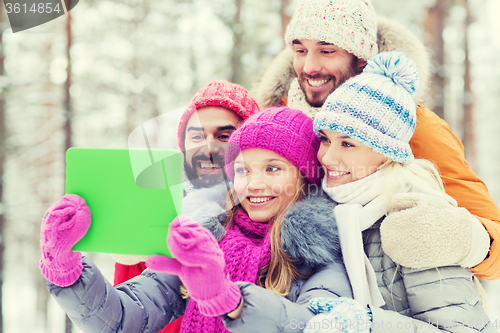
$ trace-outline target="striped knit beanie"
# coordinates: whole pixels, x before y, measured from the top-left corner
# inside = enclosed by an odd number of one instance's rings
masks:
[[[312,120],[299,110],[294,110],[287,107],[274,107],[263,111],[251,117],[239,128],[231,135],[228,148],[225,155],[225,160],[226,172],[231,180],[234,181],[234,169],[233,162],[240,152],[247,149],[258,148],[272,151],[285,158],[299,169],[304,177],[308,180],[310,184],[319,184],[322,175],[316,155],[320,143],[319,139],[314,133]]]
[[[351,78],[335,90],[327,99],[314,121],[314,130],[319,136],[319,130],[323,129],[335,131],[348,136],[363,143],[374,151],[397,162],[408,163],[414,159],[409,143],[416,127],[416,107],[413,97],[418,88],[418,74],[415,63],[402,53],[397,51],[381,53],[369,60],[363,72]]]
[[[285,35],[285,43],[291,47],[294,40],[308,39],[309,40],[317,40],[333,44],[345,50],[361,59],[367,60],[378,53],[377,40],[377,29],[376,14],[369,0],[303,0],[294,14],[287,28]]]
[[[199,108],[210,106],[219,106],[234,112],[244,120],[248,118],[259,110],[257,103],[244,88],[237,84],[232,83],[225,80],[215,80],[208,83],[205,87],[201,89],[195,94],[182,115],[178,125],[177,139],[179,149],[184,152],[184,147],[185,127],[191,115]]]

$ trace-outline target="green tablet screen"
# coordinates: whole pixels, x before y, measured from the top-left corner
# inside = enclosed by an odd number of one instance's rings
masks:
[[[66,193],[77,194],[86,200],[92,215],[92,223],[87,233],[72,249],[76,251],[111,253],[147,256],[157,254],[172,256],[167,247],[166,240],[169,224],[181,211],[183,190],[182,183],[183,158],[181,152],[173,150],[69,148],[66,154],[66,176],[65,189]]]

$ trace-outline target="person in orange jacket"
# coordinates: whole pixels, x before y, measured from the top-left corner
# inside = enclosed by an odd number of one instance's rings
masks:
[[[464,244],[453,242],[459,253],[467,252],[463,257],[449,258],[449,264],[458,263],[472,270],[478,278],[488,280],[500,279],[500,210],[491,197],[486,186],[470,167],[464,157],[464,148],[461,142],[452,132],[447,123],[422,104],[430,76],[428,53],[419,39],[403,26],[387,19],[377,16],[369,0],[309,0],[301,3],[292,18],[285,34],[286,47],[276,58],[254,89],[253,94],[261,109],[277,105],[285,105],[303,111],[313,119],[329,94],[349,78],[361,72],[368,59],[380,52],[399,50],[414,60],[417,65],[421,83],[416,93],[417,115],[416,129],[410,143],[415,158],[424,158],[433,162],[439,169],[448,194],[457,200],[458,204],[476,216],[476,224],[479,220],[489,234],[490,244],[477,244],[472,234]],[[399,232],[400,245],[406,248],[421,248],[424,237],[414,237],[412,227]],[[406,266],[433,266],[437,262],[423,260],[416,251],[413,257],[408,255],[397,263]],[[443,265],[442,250],[453,252],[453,248],[442,249],[436,243],[427,250],[434,251],[433,257]],[[439,233],[446,238],[448,228],[454,228],[452,220],[448,226],[429,226],[429,233]],[[414,204],[410,209],[417,210],[425,209],[425,204]],[[398,248],[397,244],[391,244],[391,248]]]

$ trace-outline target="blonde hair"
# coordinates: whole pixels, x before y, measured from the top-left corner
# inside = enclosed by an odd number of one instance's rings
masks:
[[[433,195],[444,199],[454,206],[458,206],[456,200],[447,194],[439,172],[435,165],[430,161],[423,159],[415,159],[412,162],[405,164],[389,160],[380,166],[379,169],[385,176],[385,184],[383,192],[384,197],[390,208],[389,212],[393,210],[391,204],[393,196],[399,193],[416,192]]]
[[[281,244],[281,228],[283,219],[289,207],[295,203],[303,199],[309,192],[309,184],[306,178],[299,174],[294,195],[288,204],[283,207],[268,223],[272,225],[270,233],[270,250],[271,254],[269,263],[263,267],[259,269],[256,284],[272,291],[277,295],[286,296],[290,290],[292,280],[297,277],[302,278],[307,277],[300,273],[294,265],[295,260],[289,257],[283,250]],[[234,189],[231,189],[227,201],[228,206],[233,208],[228,210],[228,214],[223,224],[225,228],[233,219],[237,210],[241,208],[241,204],[235,205],[233,199]]]
[[[283,219],[289,207],[301,200],[307,195],[309,189],[308,182],[304,177],[300,176],[297,181],[296,191],[291,201],[284,207],[280,211],[275,218],[270,233],[270,245],[271,257],[268,265],[264,266],[259,272],[261,277],[257,282],[257,284],[268,289],[281,296],[287,296],[290,290],[292,280],[297,277],[304,278],[306,277],[298,271],[294,264],[295,260],[291,258],[283,249],[281,245],[281,229]]]

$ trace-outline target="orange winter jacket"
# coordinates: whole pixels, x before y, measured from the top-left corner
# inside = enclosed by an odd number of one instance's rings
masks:
[[[433,161],[439,170],[447,193],[457,200],[459,206],[464,207],[481,221],[489,233],[491,241],[489,255],[483,262],[471,269],[479,279],[489,280],[500,279],[500,210],[491,197],[486,186],[470,167],[464,158],[464,148],[461,142],[452,132],[447,123],[430,110],[418,104],[417,109],[417,120],[416,129],[410,143],[415,158],[421,158]]]

